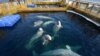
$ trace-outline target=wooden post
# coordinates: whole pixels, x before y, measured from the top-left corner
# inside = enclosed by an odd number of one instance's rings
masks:
[[[69,0],[68,0],[67,7],[69,4]]]
[[[89,5],[89,3],[87,3],[86,6],[85,11],[86,11]]]
[[[66,6],[66,11],[68,9],[69,5],[69,0],[68,0]]]
[[[20,0],[14,0],[19,4],[20,4]]]
[[[91,13],[93,8],[94,8],[94,3],[90,10],[90,14]]]
[[[65,6],[65,2],[67,2],[65,0],[61,0],[61,6]]]
[[[80,4],[79,5],[80,1],[81,0],[76,0],[76,8],[78,8]]]
[[[76,8],[79,8],[80,5],[78,1],[76,4]]]
[[[98,15],[100,12],[100,6],[99,9],[97,13]]]
[[[74,6],[74,2],[73,0],[72,7]]]

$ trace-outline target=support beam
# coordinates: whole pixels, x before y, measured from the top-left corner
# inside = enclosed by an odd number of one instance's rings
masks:
[[[9,2],[14,2],[14,0],[9,0]]]

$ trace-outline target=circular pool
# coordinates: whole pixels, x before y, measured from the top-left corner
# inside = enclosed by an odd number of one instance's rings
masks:
[[[90,22],[86,20],[80,16],[72,13],[62,12],[55,12],[51,13],[47,12],[49,13],[27,13],[21,14],[21,20],[12,27],[0,28],[0,31],[4,32],[2,33],[4,34],[0,35],[1,39],[0,40],[0,56],[34,56],[38,55],[41,56],[42,53],[53,50],[62,49],[66,49],[66,45],[70,46],[71,50],[72,51],[79,55],[86,56],[98,56],[99,54],[99,50],[100,52],[99,48],[98,51],[95,46],[94,48],[94,44],[99,47],[100,46],[96,43],[95,43],[100,33],[100,29]],[[48,44],[43,45],[43,36],[47,34],[50,35],[52,39],[52,40],[47,43]],[[58,21],[62,22],[61,23],[61,27],[62,26],[58,31],[57,29],[59,28],[55,28],[58,26],[56,26]],[[39,28],[42,28],[43,30],[42,34],[39,30]]]

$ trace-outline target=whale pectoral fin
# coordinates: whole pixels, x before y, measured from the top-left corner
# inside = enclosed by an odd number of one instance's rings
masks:
[[[44,40],[46,41],[42,41],[44,42],[41,44],[46,45],[50,42],[48,40]]]
[[[66,48],[69,50],[71,50],[71,47],[68,45],[66,45]]]
[[[45,45],[46,42],[44,40],[42,44]]]

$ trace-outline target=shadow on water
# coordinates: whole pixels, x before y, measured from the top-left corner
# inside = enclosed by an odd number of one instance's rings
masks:
[[[54,13],[33,13],[25,14],[21,14],[22,16],[21,20],[13,27],[11,28],[6,28],[0,29],[0,30],[4,30],[2,31],[4,35],[3,35],[1,40],[0,41],[0,56],[33,56],[32,52],[34,51],[38,54],[40,54],[46,51],[62,48],[65,48],[66,44],[67,45],[71,46],[72,50],[84,56],[93,56],[88,52],[91,52],[91,49],[88,49],[88,43],[86,42],[90,42],[93,39],[98,35],[100,34],[99,28],[87,21],[83,18],[77,15],[69,13],[61,12],[58,12]],[[35,47],[34,46],[31,50],[27,50],[25,47],[32,37],[33,36],[35,35],[38,30],[38,29],[40,26],[38,27],[34,27],[34,22],[39,21],[37,20],[41,20],[45,22],[45,21],[49,21],[46,19],[40,19],[35,16],[45,16],[53,18],[53,19],[55,22],[59,20],[62,22],[63,28],[62,27],[58,33],[57,31],[57,35],[53,38],[56,38],[47,45],[43,46],[42,43],[41,36],[38,40],[34,45]],[[43,34],[48,34],[52,35],[54,34],[53,32],[53,28],[54,24],[50,24],[49,26],[43,27],[41,26],[44,29],[45,33]],[[93,48],[92,46],[91,48]]]

